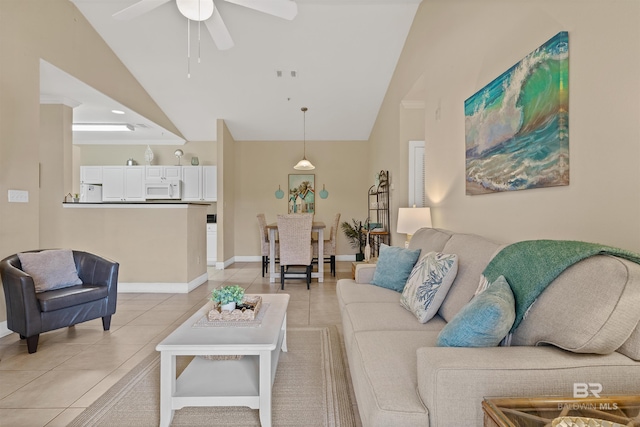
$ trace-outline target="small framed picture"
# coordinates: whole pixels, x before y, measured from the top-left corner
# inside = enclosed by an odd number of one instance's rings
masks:
[[[288,213],[315,213],[315,174],[289,174],[288,197]]]

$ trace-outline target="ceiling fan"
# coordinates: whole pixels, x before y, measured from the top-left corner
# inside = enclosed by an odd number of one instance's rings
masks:
[[[115,13],[113,17],[117,19],[126,20],[132,19],[142,15],[170,1],[175,1],[179,12],[191,21],[204,21],[218,49],[223,50],[231,48],[234,44],[230,34],[213,0],[140,0],[132,5]],[[290,0],[215,0],[224,1],[242,6],[288,20],[293,20],[297,13],[297,4]]]

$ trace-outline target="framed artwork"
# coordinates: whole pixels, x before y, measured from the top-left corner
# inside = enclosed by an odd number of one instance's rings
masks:
[[[546,187],[569,185],[568,81],[569,55],[568,32],[560,32],[490,83],[465,101],[466,187],[466,194],[471,195]]]
[[[288,196],[288,213],[315,213],[315,174],[289,174]]]

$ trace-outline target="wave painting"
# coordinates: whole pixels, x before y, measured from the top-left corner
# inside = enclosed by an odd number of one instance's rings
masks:
[[[568,85],[568,32],[560,32],[522,60],[465,101],[466,179],[466,194],[471,195],[545,187],[569,185]]]

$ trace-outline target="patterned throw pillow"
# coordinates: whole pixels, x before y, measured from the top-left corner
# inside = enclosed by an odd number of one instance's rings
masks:
[[[402,306],[413,313],[421,323],[426,323],[436,314],[455,278],[458,270],[458,255],[433,252],[429,252],[415,265],[408,279],[401,296],[400,302]]]
[[[486,289],[478,294],[440,331],[437,342],[437,346],[446,347],[487,347],[498,346],[502,340],[509,332],[515,320],[515,299],[510,287],[504,276],[500,276],[494,282],[490,283]]]

